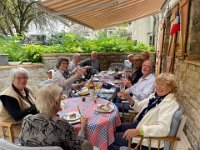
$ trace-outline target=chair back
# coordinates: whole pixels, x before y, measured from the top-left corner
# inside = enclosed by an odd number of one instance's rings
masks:
[[[116,66],[120,72],[121,71],[124,69],[124,64],[122,63],[111,63],[109,69],[109,70],[114,71],[115,71]]]
[[[131,70],[132,67],[132,63],[128,60],[124,60],[124,66],[126,70]]]
[[[22,146],[16,145],[7,141],[3,139],[0,139],[0,150],[64,150],[60,147],[56,146],[49,146],[35,147]]]
[[[180,133],[180,131],[182,131],[186,121],[186,116],[182,115],[184,114],[184,109],[181,105],[180,107],[175,113],[173,117],[171,125],[169,134],[168,136],[174,137],[178,137]],[[165,142],[164,144],[165,146],[164,145],[164,150],[170,150],[170,142]]]

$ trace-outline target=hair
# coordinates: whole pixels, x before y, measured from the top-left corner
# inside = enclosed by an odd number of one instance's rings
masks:
[[[99,54],[95,51],[93,51],[92,50],[91,55],[95,55],[93,54],[97,55]]]
[[[59,86],[54,84],[48,84],[50,85],[43,86],[38,92],[36,96],[36,102],[35,102],[37,110],[41,113],[46,113],[50,114],[55,115],[55,104],[59,97],[62,93],[63,89]]]
[[[150,54],[148,50],[147,52],[146,50],[142,52],[142,56],[144,57],[144,55],[149,58],[147,60],[150,58]]]
[[[70,61],[66,58],[62,58],[64,57],[60,58],[59,59],[56,65],[56,67],[58,70],[60,66],[63,61],[65,61],[69,62]]]
[[[12,82],[13,82],[16,76],[16,75],[20,74],[25,75],[28,77],[29,77],[29,73],[27,69],[20,67],[16,67],[18,68],[13,68],[10,72],[10,77]]]
[[[77,58],[81,56],[79,53],[75,53],[73,56],[73,58]]]
[[[169,86],[170,86],[172,90],[171,93],[176,94],[178,93],[179,88],[178,83],[174,75],[170,73],[163,73],[157,76],[159,77],[156,78],[156,82],[164,82]]]

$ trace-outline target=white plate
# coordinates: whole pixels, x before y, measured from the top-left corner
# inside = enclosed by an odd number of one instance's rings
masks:
[[[79,120],[81,117],[81,115],[77,112],[72,112],[64,116],[63,117],[63,118],[70,122],[73,121]],[[75,114],[75,117],[71,117],[71,115],[72,115]]]
[[[123,81],[119,80],[115,80],[114,83],[117,84],[121,83]]]
[[[99,104],[98,104],[94,106],[94,110],[98,112],[105,113],[109,113],[113,111],[114,111],[114,106],[112,105],[108,105],[108,109],[107,110],[103,109],[105,105]]]
[[[115,89],[103,89],[102,88],[101,93],[106,94],[111,94],[115,92]]]

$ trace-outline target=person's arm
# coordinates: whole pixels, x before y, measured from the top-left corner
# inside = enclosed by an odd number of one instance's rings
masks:
[[[11,116],[15,121],[18,121],[22,119],[29,114],[37,114],[37,110],[35,106],[30,107],[27,109],[23,111],[20,108],[18,101],[14,98],[9,96],[1,95],[1,100],[5,108]]]
[[[56,72],[53,77],[53,79],[56,83],[57,81],[57,84],[65,88],[70,87],[72,84],[73,83],[78,79],[78,76],[74,75],[71,77],[67,79],[64,78],[62,74],[63,73],[57,72]]]

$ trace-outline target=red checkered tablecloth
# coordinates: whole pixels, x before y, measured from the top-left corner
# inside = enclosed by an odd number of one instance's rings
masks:
[[[85,102],[82,102],[81,97],[76,97],[78,98],[72,98],[64,100],[64,101],[66,108],[58,113],[61,118],[63,116],[70,112],[77,112],[77,104],[84,116],[88,118],[88,125],[86,131],[86,138],[92,145],[97,147],[101,150],[107,150],[109,145],[113,143],[114,141],[114,137],[115,127],[120,126],[121,124],[120,116],[119,115],[118,110],[115,105],[112,103],[110,104],[114,106],[114,108],[115,108],[113,112],[109,113],[99,113],[94,110],[94,106],[97,104],[107,104],[108,101],[103,99],[98,99],[96,100],[96,104],[88,97],[87,97]],[[77,133],[80,129],[81,128],[80,124],[75,124],[77,125],[73,125]]]

